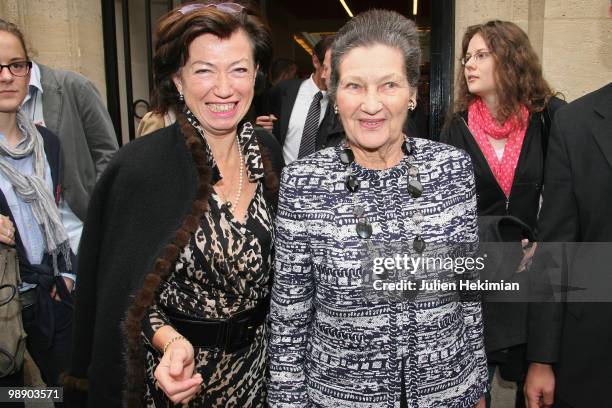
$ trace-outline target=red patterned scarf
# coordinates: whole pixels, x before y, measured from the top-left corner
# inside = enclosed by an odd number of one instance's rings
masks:
[[[468,123],[471,131],[498,183],[507,197],[509,197],[511,190],[516,168],[527,128],[529,112],[525,106],[520,106],[522,121],[516,115],[512,115],[500,126],[490,112],[488,108],[481,98],[476,98],[470,105],[468,109]],[[499,160],[487,136],[491,136],[495,139],[507,139],[503,155],[501,160]]]

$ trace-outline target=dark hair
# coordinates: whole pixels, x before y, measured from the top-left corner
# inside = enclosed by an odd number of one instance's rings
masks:
[[[342,60],[352,49],[359,47],[365,47],[378,44],[387,46],[400,50],[404,58],[404,66],[408,83],[416,89],[418,85],[421,54],[418,34],[415,23],[395,11],[373,9],[355,16],[344,25],[336,35],[332,46],[331,71],[331,83],[330,96],[335,97],[339,79],[339,67]]]
[[[233,2],[244,5],[244,9],[237,13],[228,13],[213,7],[205,7],[193,8],[184,12],[178,11],[186,6],[181,5],[160,18],[157,24],[155,35],[155,45],[153,61],[154,86],[152,101],[153,110],[157,113],[165,114],[170,108],[176,110],[179,103],[177,90],[172,80],[173,75],[185,64],[189,57],[188,52],[191,42],[202,34],[212,34],[223,39],[227,39],[238,30],[244,30],[249,38],[252,46],[255,63],[265,72],[267,70],[272,52],[270,30],[258,13],[248,2]],[[208,1],[204,4],[217,4],[222,2]]]
[[[270,82],[274,83],[286,72],[290,71],[294,66],[297,70],[297,63],[293,60],[284,58],[280,58],[273,61],[270,68],[270,74],[269,78]]]
[[[24,51],[26,59],[29,60],[29,56],[28,51],[24,37],[18,26],[12,23],[0,18],[0,31],[4,31],[12,34],[16,36],[20,42]]]
[[[313,49],[313,53],[317,58],[320,64],[324,64],[323,63],[324,58],[327,51],[331,46],[334,40],[334,36],[326,36],[316,43]]]
[[[513,114],[520,114],[520,105],[525,105],[529,112],[538,112],[543,110],[551,97],[556,95],[543,77],[542,70],[538,57],[533,48],[526,33],[514,23],[505,21],[495,20],[486,23],[468,27],[463,37],[462,44],[461,57],[465,56],[470,41],[476,34],[480,34],[489,48],[496,63],[496,69],[495,76],[498,105],[497,119],[503,122]],[[476,96],[469,92],[463,68],[457,74],[457,86],[455,94],[455,112],[465,111]]]

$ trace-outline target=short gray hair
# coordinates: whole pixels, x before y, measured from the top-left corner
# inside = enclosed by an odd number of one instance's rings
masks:
[[[331,68],[332,66],[330,97],[335,98],[339,80],[339,67],[342,60],[353,48],[366,47],[381,44],[400,50],[404,58],[404,63],[407,80],[410,86],[416,89],[419,81],[421,54],[418,34],[415,23],[395,11],[373,9],[366,12],[359,14],[347,22],[336,35],[332,48]]]

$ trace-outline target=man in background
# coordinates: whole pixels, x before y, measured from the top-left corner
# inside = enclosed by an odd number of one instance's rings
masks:
[[[274,61],[270,67],[270,71],[269,80],[270,86],[274,86],[283,81],[297,78],[297,64],[292,59],[281,58]]]
[[[567,291],[565,302],[538,305],[529,327],[530,342],[546,343],[546,353],[530,353],[529,346],[527,358],[531,361],[525,385],[528,408],[543,407],[578,408],[610,406],[610,386],[612,382],[612,276],[610,272],[612,263],[612,196],[612,82],[602,88],[584,96],[559,109],[554,118],[547,154],[542,206],[538,220],[539,238],[543,246],[558,244],[557,263],[563,271],[565,287],[580,289]],[[612,19],[612,0],[608,8],[608,16]]]
[[[89,200],[97,179],[101,174],[113,155],[118,149],[118,143],[111,119],[97,89],[91,81],[77,73],[53,68],[33,62],[29,87],[29,92],[24,101],[23,107],[28,113],[33,121],[48,128],[59,137],[61,144],[62,171],[60,180],[63,198],[60,204],[60,211],[64,225],[68,233],[73,251],[76,255],[84,220],[86,216]]]
[[[333,37],[326,37],[315,44],[312,59],[314,71],[308,79],[304,80],[294,79],[280,82],[269,91],[265,110],[270,115],[258,117],[256,123],[272,132],[282,146],[285,163],[288,164],[297,159],[313,153],[316,147],[316,140],[319,126],[323,120],[328,105],[327,88],[322,77],[324,56],[333,41]]]

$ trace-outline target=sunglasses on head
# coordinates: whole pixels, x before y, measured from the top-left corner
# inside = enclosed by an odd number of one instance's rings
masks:
[[[178,12],[184,15],[198,9],[212,7],[226,13],[233,14],[240,13],[245,7],[239,4],[228,2],[223,3],[215,4],[203,4],[199,3],[186,5],[177,10]]]

